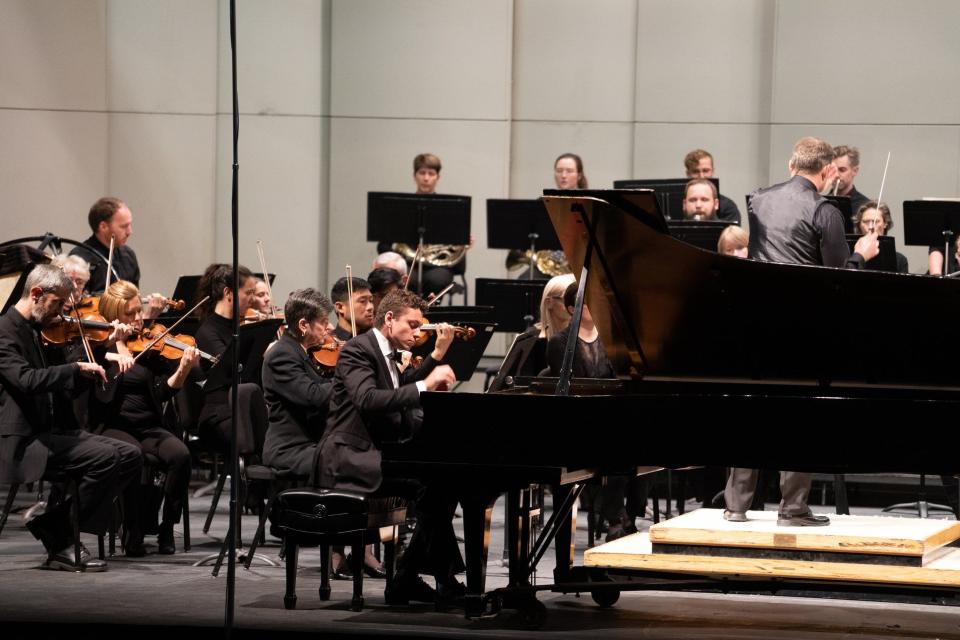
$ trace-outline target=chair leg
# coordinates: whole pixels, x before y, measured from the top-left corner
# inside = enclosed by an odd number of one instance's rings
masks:
[[[659,495],[656,489],[656,482],[654,478],[650,484],[650,490],[653,506],[653,523],[655,524],[660,522],[660,510]]]
[[[222,493],[227,475],[223,469],[218,478],[216,487],[203,529],[204,534],[208,533]]]
[[[364,571],[363,570],[363,561],[365,549],[364,536],[361,534],[358,540],[353,543],[352,548],[352,553],[354,558],[360,559],[360,561],[354,563],[355,567],[353,575],[353,596],[351,602],[351,610],[355,612],[361,611],[364,605],[363,590]]]
[[[273,505],[274,492],[272,486],[265,506],[261,508],[261,512],[259,519],[258,527],[253,537],[251,544],[247,553],[247,557],[244,565],[246,569],[249,569],[258,545],[265,543],[265,524],[269,510]]]
[[[393,525],[389,539],[384,542],[383,547],[383,563],[386,573],[386,585],[392,584],[394,578],[396,567],[396,543],[399,533],[399,527]]]
[[[296,592],[298,549],[298,544],[288,537],[284,539],[284,545],[286,560],[286,589],[283,601],[285,609],[291,610],[295,608],[297,600]]]
[[[836,514],[849,515],[850,513],[844,474],[834,474],[834,488],[836,508]]]
[[[74,541],[74,554],[75,564],[82,572],[81,557],[80,523],[79,518],[79,490],[78,481],[72,477],[68,479],[68,492],[72,494],[71,501],[71,517]]]
[[[19,487],[19,483],[11,484],[2,515],[0,515],[0,535],[2,531],[6,523],[16,497]]]
[[[329,600],[331,591],[330,584],[330,548],[329,544],[320,544],[321,558],[321,584],[319,590],[319,596],[321,601],[325,601]],[[288,556],[286,560],[288,568],[291,560]],[[284,547],[289,550],[289,546]]]
[[[183,548],[184,552],[188,552],[191,550],[190,527],[189,516],[190,518],[189,503],[189,485],[184,491],[182,506],[183,532]]]

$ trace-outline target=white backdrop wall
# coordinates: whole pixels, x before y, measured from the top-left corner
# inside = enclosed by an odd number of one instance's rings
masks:
[[[440,191],[473,196],[474,251],[470,252],[468,278],[504,275],[504,252],[486,249],[485,198],[535,196],[552,182],[552,160],[566,150],[582,154],[592,187],[606,187],[619,178],[680,176],[684,153],[698,146],[713,151],[723,192],[742,206],[744,193],[785,178],[790,146],[799,135],[817,135],[862,149],[861,192],[876,196],[886,151],[893,154],[885,195],[895,214],[894,236],[902,233],[901,200],[925,195],[956,196],[960,190],[960,41],[952,31],[960,21],[960,4],[947,0],[780,1],[762,0],[486,0],[239,0],[241,260],[256,268],[255,240],[263,240],[269,268],[278,273],[277,298],[300,286],[328,287],[349,261],[363,275],[376,251],[365,239],[365,195],[370,190],[412,191],[412,157],[431,150],[444,160]],[[142,260],[144,289],[168,291],[179,274],[200,272],[211,260],[229,260],[231,127],[230,60],[226,0],[0,0],[0,189],[4,204],[2,238],[53,232],[79,240],[87,236],[86,211],[97,197],[110,193],[128,200],[136,218],[131,243]],[[925,249],[906,248],[913,272],[925,270]]]

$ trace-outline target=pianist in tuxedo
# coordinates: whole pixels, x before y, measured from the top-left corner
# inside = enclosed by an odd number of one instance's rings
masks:
[[[420,332],[425,302],[410,290],[396,290],[386,295],[379,306],[373,329],[348,342],[342,349],[337,364],[327,426],[319,446],[316,472],[319,486],[367,494],[416,498],[417,526],[404,553],[400,556],[396,578],[384,593],[388,604],[408,604],[411,600],[430,602],[461,596],[465,587],[454,578],[464,567],[452,524],[457,498],[450,488],[437,482],[421,486],[415,481],[386,474],[381,465],[380,445],[385,441],[403,441],[414,436],[422,420],[419,396],[422,391],[444,389],[456,381],[452,369],[441,363],[455,334],[451,326],[440,324],[434,349],[419,368],[399,372],[396,360],[399,350],[410,350]],[[420,573],[432,575],[436,581],[436,591],[419,578]]]
[[[717,219],[720,203],[715,185],[707,179],[693,179],[688,182],[685,188],[683,207],[684,218],[688,220],[713,220]]]
[[[708,151],[701,149],[696,149],[685,155],[684,161],[686,176],[691,179],[705,179],[714,177],[714,158]],[[718,194],[719,206],[717,214],[718,218],[737,225],[741,224],[741,214],[735,202],[722,194]]]
[[[861,268],[864,262],[876,256],[879,250],[876,231],[863,236],[856,242],[855,253],[851,256],[846,242],[842,213],[819,193],[835,178],[834,149],[825,141],[812,137],[803,137],[795,145],[788,165],[793,177],[788,181],[753,193],[749,200],[750,239],[749,254],[752,259],[776,262],[854,268]],[[778,517],[778,526],[824,526],[829,524],[828,517],[813,515],[807,503],[812,480],[812,474],[781,470],[780,480],[781,498]],[[726,505],[724,516],[727,521],[744,522],[756,488],[758,473],[755,469],[731,468],[724,494]]]
[[[893,226],[893,220],[888,206],[884,203],[878,203],[874,201],[868,201],[857,210],[853,217],[853,226],[862,236],[874,232],[878,235],[887,235]],[[896,252],[897,273],[909,273],[909,267],[907,258],[901,252]]]

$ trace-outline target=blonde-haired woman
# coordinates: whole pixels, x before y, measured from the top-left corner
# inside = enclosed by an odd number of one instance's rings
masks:
[[[98,394],[97,419],[105,428],[102,435],[139,446],[142,452],[157,456],[166,472],[162,516],[158,537],[159,554],[175,553],[173,526],[179,521],[191,471],[191,460],[189,451],[181,439],[163,427],[162,405],[183,387],[191,370],[198,363],[198,351],[189,346],[176,364],[169,364],[157,354],[146,354],[120,374],[107,390]],[[139,289],[130,282],[120,280],[112,283],[100,298],[99,311],[108,321],[116,320],[138,331],[143,328],[143,312]],[[133,482],[124,490],[124,542],[126,555],[136,557],[145,555],[142,524],[138,516],[142,500],[140,483]]]

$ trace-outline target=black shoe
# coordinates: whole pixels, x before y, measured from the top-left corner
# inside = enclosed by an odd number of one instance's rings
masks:
[[[49,569],[72,571],[100,572],[107,570],[107,563],[103,560],[93,557],[86,548],[81,543],[80,557],[80,561],[79,565],[75,563],[74,546],[72,545],[53,555],[48,558],[47,565]]]
[[[363,570],[364,574],[368,577],[376,579],[386,579],[387,573],[381,563],[378,562],[374,565],[364,563]]]
[[[338,553],[335,554],[331,553],[332,577],[336,580],[353,580],[353,574],[350,568],[350,556],[344,557]],[[337,562],[337,559],[342,559],[342,562]]]
[[[385,600],[388,605],[408,605],[411,601],[432,603],[437,601],[437,592],[418,576],[412,579],[399,579],[388,585],[385,589],[384,594]]]
[[[453,606],[462,606],[466,595],[466,586],[452,576],[443,581],[437,581],[436,599],[435,603],[437,611],[442,611]]]
[[[825,516],[820,516],[809,513],[807,514],[790,516],[783,514],[778,514],[777,526],[828,526],[831,520]]]
[[[175,554],[176,548],[174,538],[173,525],[161,524],[159,531],[157,540],[158,544],[158,553],[164,555],[170,555]]]
[[[131,533],[127,532],[123,537],[123,544],[124,552],[126,557],[137,558],[143,557],[147,555],[147,551],[143,543],[143,537],[142,533]]]

